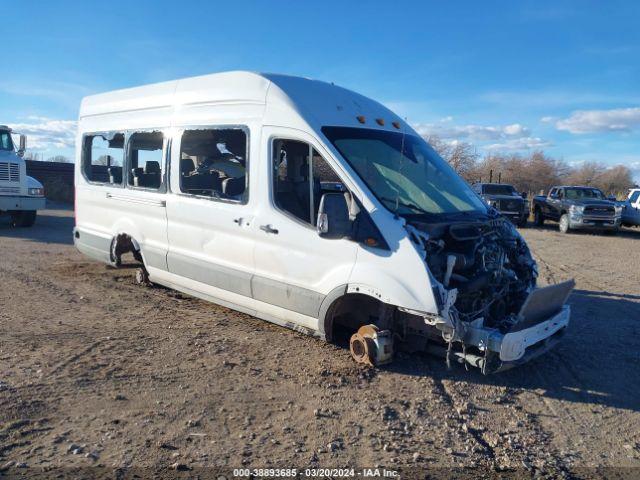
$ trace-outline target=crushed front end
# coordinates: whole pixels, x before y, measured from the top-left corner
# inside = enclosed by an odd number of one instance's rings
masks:
[[[569,321],[570,309],[565,303],[574,285],[572,281],[536,289],[537,267],[526,243],[511,222],[501,216],[487,219],[442,223],[408,222],[406,227],[415,245],[422,253],[430,273],[431,285],[438,303],[439,314],[430,314],[401,309],[395,323],[395,330],[407,349],[427,351],[445,356],[448,364],[453,361],[478,367],[486,374],[503,370],[530,360],[544,353],[554,346],[564,333]]]

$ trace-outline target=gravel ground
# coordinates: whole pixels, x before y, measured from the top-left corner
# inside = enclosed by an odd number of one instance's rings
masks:
[[[386,368],[366,369],[353,364],[348,351],[230,310],[161,288],[135,286],[133,268],[115,270],[81,256],[70,243],[74,212],[60,207],[43,211],[32,229],[11,229],[3,218],[0,228],[0,476],[87,477],[124,478],[149,475],[212,475],[235,468],[377,467],[398,470],[406,477],[422,476],[426,468],[433,476],[449,476],[456,467],[458,478],[490,472],[518,477],[634,478],[640,475],[640,287],[640,231],[625,230],[615,237],[586,234],[561,235],[555,226],[522,230],[540,265],[541,283],[551,283],[573,277],[578,284],[569,301],[573,310],[570,330],[557,350],[521,368],[487,377],[459,366],[448,370],[440,357],[402,355]]]

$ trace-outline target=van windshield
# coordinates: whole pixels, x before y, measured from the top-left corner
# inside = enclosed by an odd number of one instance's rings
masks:
[[[344,127],[323,127],[322,131],[329,140],[365,183],[375,196],[391,211],[403,215],[442,215],[466,212],[487,213],[487,206],[456,173],[422,138],[412,135],[379,130]]]
[[[13,151],[13,144],[10,133],[6,131],[0,131],[0,150],[3,151]]]

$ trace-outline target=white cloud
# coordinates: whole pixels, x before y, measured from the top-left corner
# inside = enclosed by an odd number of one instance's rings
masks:
[[[555,125],[558,130],[567,131],[574,134],[611,132],[627,132],[640,127],[640,107],[633,107],[605,110],[585,110],[573,112],[568,118],[557,121]]]
[[[483,146],[485,149],[493,151],[515,151],[524,150],[539,149],[552,146],[552,142],[547,141],[537,137],[528,136],[519,138],[507,139],[506,141]]]
[[[418,124],[413,126],[417,132],[425,136],[436,135],[444,139],[448,139],[465,140],[473,142],[478,142],[495,141],[528,136],[530,133],[528,128],[519,124],[513,124],[501,126],[463,125],[451,125],[448,117],[447,120],[436,123]]]
[[[74,120],[59,120],[46,117],[36,117],[32,116],[26,118],[27,122],[21,123],[13,123],[9,126],[17,133],[24,134],[28,136],[28,143],[27,145],[29,150],[44,150],[68,148],[74,147],[77,122]]]
[[[452,125],[444,119],[436,123],[420,124],[413,126],[421,135],[426,136],[435,135],[439,137],[446,143],[454,145],[462,141],[466,141],[477,144],[481,148],[488,151],[513,151],[537,149],[551,146],[552,143],[537,137],[531,136],[530,128],[518,123],[503,125]]]
[[[503,130],[506,135],[512,136],[516,136],[527,135],[528,133],[528,129],[519,124],[512,124],[504,127]]]

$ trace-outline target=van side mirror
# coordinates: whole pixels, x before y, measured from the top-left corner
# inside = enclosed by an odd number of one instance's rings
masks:
[[[319,235],[324,238],[335,239],[350,237],[352,233],[352,221],[350,218],[349,206],[351,198],[349,193],[327,193],[322,196],[319,207],[317,222],[317,230]]]
[[[549,198],[554,199],[560,198],[559,197],[557,193],[551,193],[550,195],[549,193]]]
[[[524,191],[520,193],[522,194],[521,195],[523,199],[527,199],[528,195],[528,193]]]
[[[19,134],[19,147],[17,153],[17,155],[21,157],[25,154],[27,142],[27,138],[26,135],[21,134],[20,136]]]

